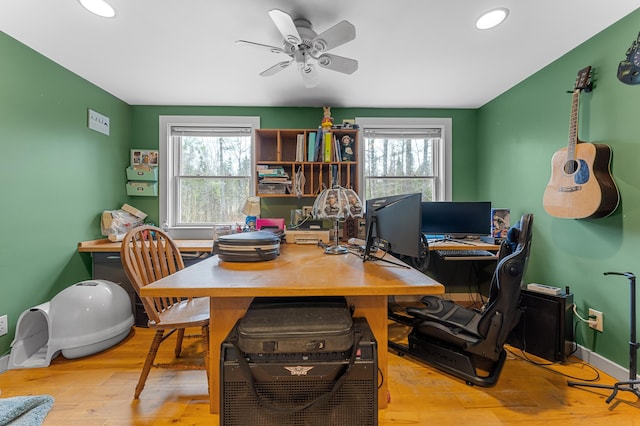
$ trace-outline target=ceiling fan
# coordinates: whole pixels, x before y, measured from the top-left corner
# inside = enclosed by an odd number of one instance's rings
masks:
[[[351,74],[357,70],[359,64],[356,60],[332,54],[326,52],[336,47],[355,39],[355,28],[350,22],[343,20],[332,27],[319,34],[313,30],[310,22],[305,19],[294,19],[287,13],[278,9],[273,9],[268,13],[283,37],[283,46],[279,47],[243,40],[237,40],[238,43],[251,45],[267,49],[274,53],[283,53],[289,56],[289,60],[277,63],[259,74],[264,77],[274,75],[293,64],[297,66],[305,86],[309,88],[314,87],[320,83],[317,66],[346,74]]]

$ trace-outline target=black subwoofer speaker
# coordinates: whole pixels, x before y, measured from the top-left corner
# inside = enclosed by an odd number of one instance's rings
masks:
[[[337,390],[327,398],[322,396],[329,394],[335,383],[348,366],[351,352],[315,353],[246,354],[257,394],[261,401],[257,398],[240,366],[234,346],[229,337],[221,346],[221,387],[220,424],[224,426],[307,426],[368,426],[377,425],[377,345],[365,318],[354,318],[354,329],[362,334],[357,350],[355,362]],[[304,409],[300,408],[321,397],[321,402]]]

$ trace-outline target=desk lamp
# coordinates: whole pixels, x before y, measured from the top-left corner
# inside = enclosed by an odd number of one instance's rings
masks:
[[[333,186],[332,188],[323,190],[315,200],[312,211],[312,215],[317,219],[333,221],[334,225],[335,244],[326,248],[325,254],[343,254],[348,253],[348,249],[339,244],[339,222],[346,220],[349,217],[363,217],[362,204],[357,194],[353,189],[349,189],[338,186]]]
[[[245,222],[247,227],[251,230],[255,230],[257,218],[260,214],[260,198],[255,196],[251,196],[246,199],[241,211],[241,212],[247,216]]]

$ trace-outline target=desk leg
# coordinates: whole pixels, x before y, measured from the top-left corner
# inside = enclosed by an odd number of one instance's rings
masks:
[[[210,346],[209,350],[210,366],[209,382],[210,396],[210,412],[214,414],[218,414],[220,409],[220,366],[221,344],[225,339],[239,318],[243,317],[253,298],[251,297],[227,298],[220,298],[210,297]]]
[[[378,391],[378,409],[387,408],[388,392],[387,384],[389,379],[387,370],[388,344],[387,295],[382,296],[351,296],[347,297],[349,304],[355,306],[355,311],[354,316],[362,316],[366,318],[377,342],[378,358],[378,366],[382,374],[383,382]]]

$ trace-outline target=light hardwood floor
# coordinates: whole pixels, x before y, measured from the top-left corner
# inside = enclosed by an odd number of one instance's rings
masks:
[[[612,404],[606,404],[607,390],[570,388],[566,385],[567,375],[583,380],[594,378],[597,373],[577,359],[571,358],[567,363],[539,366],[521,358],[521,351],[511,349],[500,380],[494,388],[471,387],[456,379],[408,358],[389,354],[389,378],[390,403],[387,409],[379,411],[379,425],[521,425],[640,425],[640,403],[631,392],[620,392]],[[45,426],[140,425],[203,425],[220,423],[218,416],[209,413],[205,372],[201,371],[180,371],[153,369],[139,400],[132,400],[133,391],[152,336],[148,329],[134,328],[130,336],[115,347],[83,359],[69,360],[58,356],[48,368],[10,370],[0,374],[0,397],[49,394],[55,398],[55,404],[45,420]],[[166,342],[159,356],[160,360],[171,359],[171,342]],[[186,352],[190,357],[198,350],[197,344],[186,341]],[[610,384],[616,381],[600,372],[600,383]],[[540,364],[548,362],[529,356]]]

